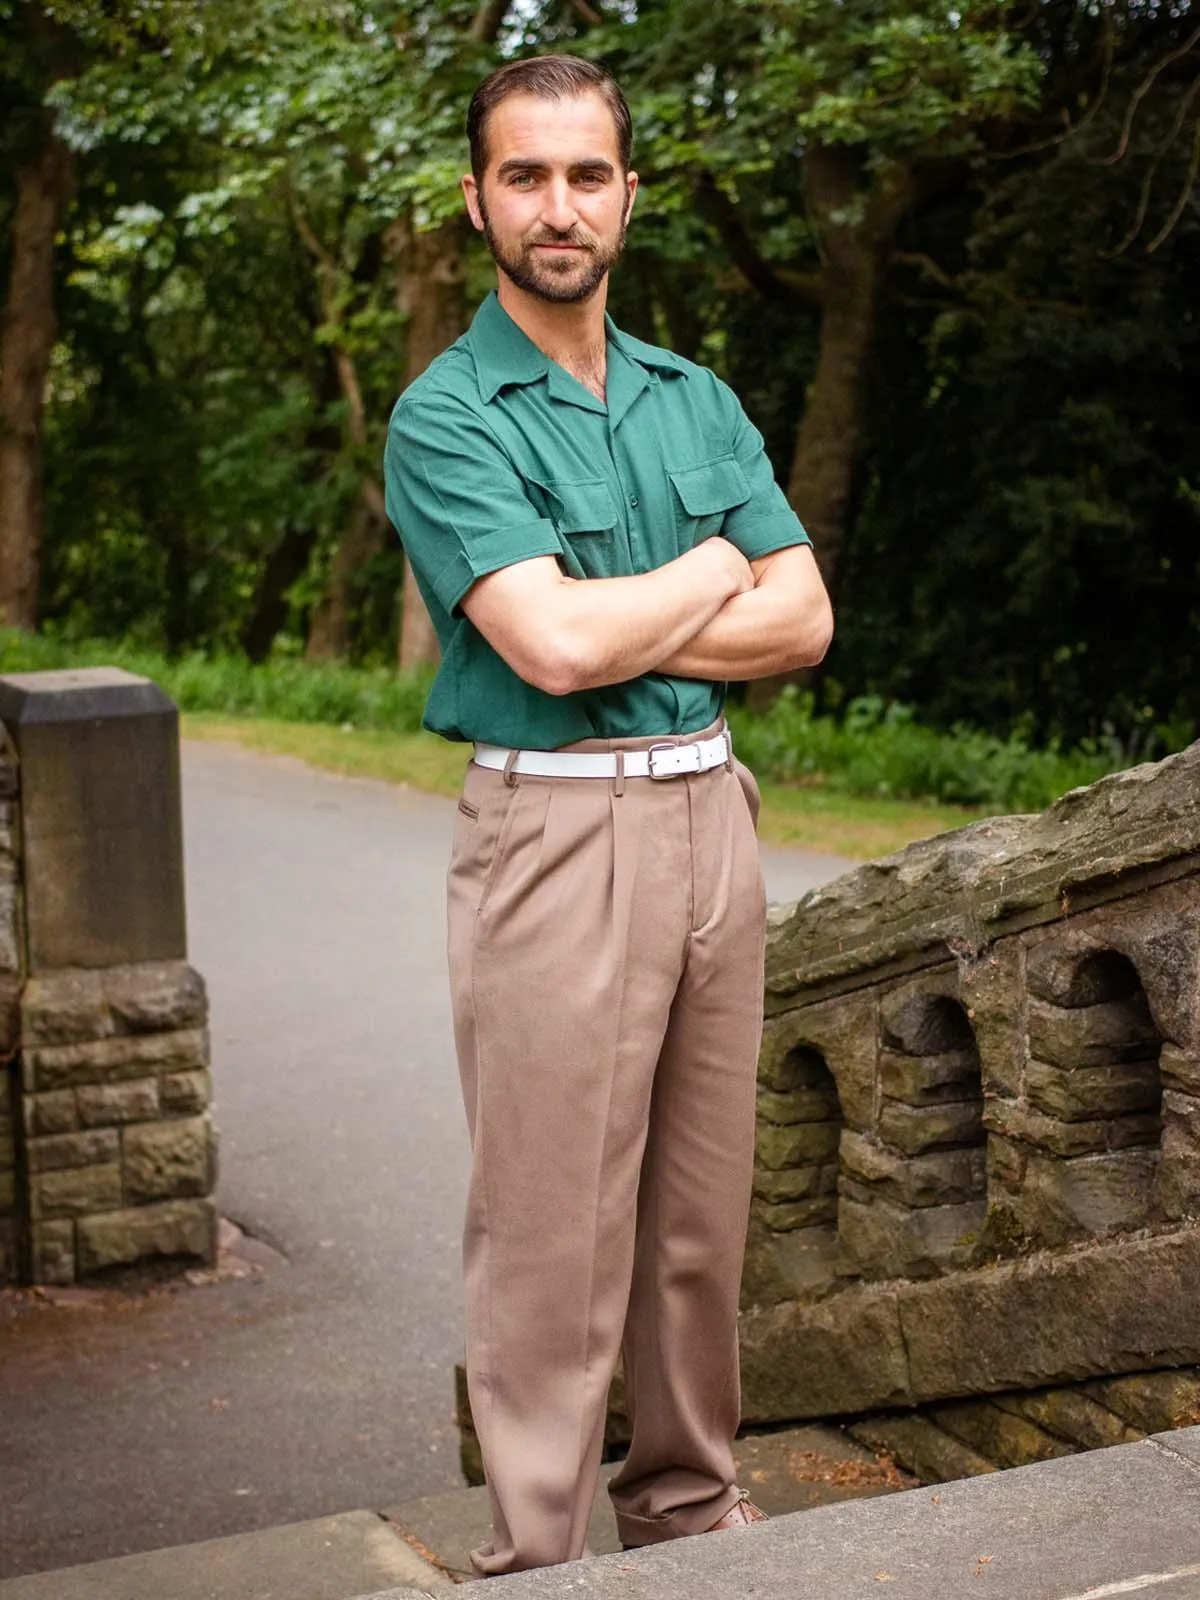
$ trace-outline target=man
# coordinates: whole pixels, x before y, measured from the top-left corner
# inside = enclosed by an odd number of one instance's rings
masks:
[[[635,1546],[761,1519],[735,1484],[731,1448],[739,1414],[736,1314],[751,1174],[765,920],[752,777],[734,762],[721,717],[725,683],[818,662],[831,638],[832,617],[806,535],[775,484],[760,441],[729,390],[704,369],[620,333],[605,316],[608,271],[619,256],[636,194],[628,106],[603,70],[568,56],[511,62],[480,84],[467,115],[472,171],[461,180],[469,215],[494,255],[499,281],[467,333],[403,394],[392,416],[386,455],[387,500],[438,632],[443,658],[426,710],[427,727],[476,744],[459,807],[449,878],[449,949],[456,1041],[474,1155],[464,1244],[468,1383],[492,1498],[493,1539],[473,1560],[488,1575],[580,1558],[598,1474],[609,1380],[622,1347],[633,1436],[629,1457],[610,1487],[623,1542]]]

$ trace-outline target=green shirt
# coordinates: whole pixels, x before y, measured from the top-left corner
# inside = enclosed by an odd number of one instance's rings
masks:
[[[407,388],[392,412],[385,456],[387,510],[407,552],[437,633],[443,657],[425,712],[425,726],[447,737],[547,750],[586,738],[692,733],[716,720],[724,704],[725,684],[653,673],[610,686],[555,697],[522,681],[463,614],[459,602],[477,580],[510,564],[550,554],[575,579],[638,574],[655,569],[719,532],[751,559],[809,540],[774,479],[761,439],[730,390],[708,370],[623,334],[608,320],[606,403],[539,350],[507,315],[493,292],[482,304],[467,332]]]

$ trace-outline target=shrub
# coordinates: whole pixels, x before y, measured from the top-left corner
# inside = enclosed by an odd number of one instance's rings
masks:
[[[113,665],[154,679],[183,710],[408,732],[418,729],[430,679],[429,672],[399,674],[387,668],[355,668],[339,664],[310,664],[288,659],[255,664],[242,657],[193,654],[174,659],[122,644],[94,641],[78,643],[0,631],[0,672],[44,670],[69,666]]]
[[[788,686],[767,712],[755,714],[731,707],[730,720],[738,751],[759,776],[785,782],[821,782],[828,788],[857,795],[933,800],[995,811],[1041,810],[1068,789],[1090,782],[1126,764],[1119,749],[1093,745],[1066,752],[1057,747],[1034,751],[1018,733],[1002,738],[960,726],[946,733],[918,724],[910,708],[871,697],[852,701],[842,719],[814,716],[811,697]]]

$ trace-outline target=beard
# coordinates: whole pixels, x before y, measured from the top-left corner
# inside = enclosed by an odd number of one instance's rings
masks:
[[[564,233],[556,233],[540,227],[533,235],[512,243],[500,240],[495,233],[480,194],[479,207],[484,226],[484,236],[495,263],[518,288],[546,302],[559,304],[580,303],[594,294],[622,253],[626,236],[626,223],[624,219],[614,241],[606,245],[588,231],[576,226]],[[555,257],[537,255],[536,246],[545,244],[570,244],[587,255]]]

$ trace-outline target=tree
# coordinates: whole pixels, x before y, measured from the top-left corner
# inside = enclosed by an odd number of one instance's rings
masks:
[[[632,97],[642,195],[609,302],[620,325],[710,365],[735,384],[826,558],[838,547],[839,633],[822,682],[828,705],[861,692],[913,701],[925,716],[1074,737],[1112,727],[1135,741],[1194,716],[1196,454],[1191,289],[1196,273],[1197,30],[1182,10],[1134,0],[1096,8],[1081,0],[940,12],[891,0],[736,0],[719,10],[692,0],[524,0],[510,11],[462,0],[128,0],[56,0],[53,20],[68,48],[57,83],[24,31],[37,7],[10,8],[0,72],[17,112],[4,126],[7,183],[0,183],[0,282],[13,281],[19,169],[51,123],[73,171],[42,285],[58,324],[39,436],[45,464],[42,614],[60,630],[131,635],[172,649],[341,650],[358,659],[395,660],[402,552],[377,511],[382,434],[395,396],[459,330],[493,278],[487,255],[461,220],[462,112],[474,83],[497,59],[556,46],[604,58]]]
[[[56,132],[53,114],[42,103],[47,86],[69,69],[70,41],[39,5],[27,4],[6,16],[13,29],[0,62],[0,83],[17,108],[6,129],[7,154],[15,169],[9,276],[0,331],[0,623],[31,629],[37,622],[43,511],[42,466],[42,417],[46,379],[56,332],[55,281],[55,239],[67,201],[71,178],[71,155]]]
[[[1200,383],[1200,342],[1189,310],[1200,248],[1200,212],[1194,184],[1197,33],[1185,16],[1132,7],[1115,35],[1113,18],[1063,6],[1041,10],[1036,43],[1048,74],[1037,117],[996,139],[981,201],[925,216],[922,243],[929,255],[954,266],[943,308],[933,316],[894,304],[884,310],[883,338],[890,384],[876,393],[862,514],[846,575],[846,622],[837,671],[850,688],[914,701],[936,720],[1025,726],[1039,738],[1116,737],[1129,752],[1176,744],[1200,719],[1200,563],[1196,556],[1200,503],[1192,467],[1200,447],[1200,426],[1189,398]]]
[[[1037,56],[1005,27],[1013,7],[1001,0],[971,0],[954,7],[927,0],[901,8],[875,0],[742,0],[717,12],[696,0],[677,0],[644,13],[639,51],[645,67],[638,103],[642,121],[655,130],[652,166],[681,169],[734,265],[761,296],[816,312],[819,322],[817,356],[787,478],[789,498],[812,532],[827,583],[836,592],[864,426],[864,390],[884,283],[892,266],[901,227],[921,201],[979,149],[981,128],[1032,101],[1041,74]]]

